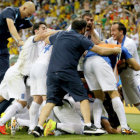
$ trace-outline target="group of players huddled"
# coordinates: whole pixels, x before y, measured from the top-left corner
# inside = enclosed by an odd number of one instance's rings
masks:
[[[17,62],[7,70],[0,85],[0,101],[14,99],[14,101],[8,107],[0,118],[0,134],[8,134],[6,131],[6,123],[11,119],[11,134],[14,135],[19,126],[28,126],[28,134],[32,134],[36,137],[51,135],[70,134],[91,134],[95,135],[108,134],[115,134],[119,133],[126,134],[137,134],[137,132],[130,128],[127,124],[123,103],[123,98],[127,104],[135,105],[140,111],[140,71],[139,58],[136,45],[134,41],[126,36],[126,28],[121,22],[114,22],[111,27],[111,37],[103,42],[99,38],[98,33],[94,28],[94,23],[93,15],[89,12],[85,12],[81,18],[75,19],[67,30],[67,31],[49,29],[44,22],[35,23],[33,26],[33,36],[29,37],[24,43],[20,52]],[[120,86],[118,83],[120,79],[122,83],[122,92],[120,92]]]

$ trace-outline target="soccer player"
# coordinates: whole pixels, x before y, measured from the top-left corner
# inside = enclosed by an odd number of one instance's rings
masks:
[[[120,74],[121,81],[122,83],[123,93],[126,104],[135,105],[140,111],[140,71],[135,71],[129,67],[128,63],[126,61],[122,71]],[[112,37],[107,40],[108,43],[113,43],[120,44],[128,49],[129,52],[137,62],[138,64],[139,62],[139,58],[137,50],[137,48],[134,41],[128,37],[126,35],[126,28],[122,23],[118,22],[114,22],[111,27],[111,33]]]
[[[17,61],[13,66],[8,69],[5,75],[3,80],[0,85],[0,101],[4,100],[4,99],[8,100],[11,98],[17,99],[15,103],[8,107],[9,109],[10,110],[6,112],[4,117],[0,119],[0,133],[4,134],[8,134],[5,131],[5,123],[18,112],[24,108],[26,106],[27,102],[26,86],[24,82],[24,78],[25,76],[29,76],[30,70],[33,63],[37,59],[38,55],[38,49],[39,45],[38,44],[40,40],[44,40],[46,36],[46,33],[47,29],[46,24],[41,22],[42,23],[39,23],[35,24],[33,30],[35,34],[35,36],[32,36],[28,38],[21,50],[19,57]]]
[[[91,13],[87,12],[86,12],[82,15],[82,19],[86,21],[87,23],[87,25],[85,35],[87,38],[94,42],[94,44],[98,44],[102,42],[100,41],[98,32],[94,29],[94,22],[93,15]]]
[[[35,128],[33,132],[34,136],[39,137],[42,135],[43,131],[43,125],[45,121],[50,114],[51,111],[55,105],[62,105],[62,100],[65,94],[69,93],[74,99],[76,101],[80,101],[81,111],[82,114],[84,119],[85,124],[84,129],[84,134],[92,134],[99,133],[99,129],[95,129],[97,128],[91,124],[90,117],[90,111],[87,93],[86,92],[81,81],[79,76],[77,73],[77,68],[78,62],[81,56],[84,52],[86,50],[90,49],[90,50],[98,53],[104,55],[117,54],[121,51],[120,50],[119,48],[112,49],[106,48],[102,48],[95,45],[89,40],[85,37],[83,35],[85,34],[86,24],[87,26],[86,21],[79,19],[72,21],[72,30],[70,31],[65,31],[59,32],[56,34],[50,37],[48,37],[48,39],[53,46],[53,48],[51,56],[47,74],[47,103],[43,108],[40,115],[38,124]],[[101,131],[100,131],[101,134],[105,132]]]
[[[128,133],[131,134],[135,133],[132,129],[127,126],[127,123],[124,108],[121,100],[120,99],[119,94],[117,90],[117,82],[114,75],[113,70],[116,64],[117,60],[117,56],[113,55],[109,56],[110,57],[105,56],[101,56],[96,53],[89,51],[88,51],[85,62],[84,66],[84,70],[85,78],[91,91],[93,91],[94,94],[96,99],[93,105],[94,113],[94,123],[96,127],[101,128],[101,124],[100,117],[101,119],[102,108],[104,97],[104,92],[107,92],[112,100],[112,102],[113,108],[117,115],[119,119],[121,126],[123,135]],[[127,63],[131,65],[134,70],[140,70],[140,66],[136,61],[131,55],[128,51],[127,49],[122,46],[121,48],[122,50],[121,54],[121,59],[125,59],[127,62]]]

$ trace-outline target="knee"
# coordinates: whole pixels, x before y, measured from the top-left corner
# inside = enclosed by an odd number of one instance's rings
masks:
[[[21,104],[23,108],[27,105],[27,102],[25,101],[18,101],[20,100],[16,101]]]
[[[43,100],[42,97],[43,96],[34,96],[33,98],[34,102],[37,102],[35,103],[41,104]]]
[[[47,97],[46,96],[42,96],[43,101],[46,101],[47,99]]]
[[[104,101],[105,96],[104,92],[103,92],[100,90],[95,90],[97,91],[93,91],[95,98],[97,98],[103,101]]]
[[[0,101],[1,103],[4,99],[5,100],[1,95],[0,97]]]
[[[120,97],[120,96],[117,90],[113,91],[109,91],[108,93],[111,99],[115,98],[116,97]]]

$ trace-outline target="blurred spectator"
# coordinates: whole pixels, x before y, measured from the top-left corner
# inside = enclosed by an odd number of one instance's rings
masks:
[[[136,25],[133,30],[130,35],[130,36],[134,41],[136,43],[137,49],[139,46],[139,36],[138,31],[136,27]]]

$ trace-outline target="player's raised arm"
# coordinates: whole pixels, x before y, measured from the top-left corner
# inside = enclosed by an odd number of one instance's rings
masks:
[[[98,45],[94,45],[95,46],[90,49],[92,51],[99,54],[99,55],[111,55],[111,54],[119,54],[121,52],[121,48],[120,47],[114,46],[114,48],[113,47],[111,48],[111,47],[108,47],[110,44],[102,44],[104,47],[101,46],[101,44]],[[115,45],[115,44],[114,45]]]
[[[50,39],[49,41],[50,36],[51,36],[55,34],[61,30],[53,30],[49,29],[46,34],[46,36],[45,40],[44,40],[46,44],[50,44]]]

